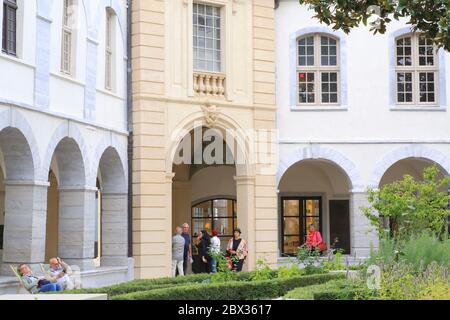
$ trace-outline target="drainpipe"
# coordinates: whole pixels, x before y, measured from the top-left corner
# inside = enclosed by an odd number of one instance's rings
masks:
[[[128,142],[128,257],[133,257],[133,248],[132,225],[133,220],[132,213],[133,206],[132,203],[132,196],[133,192],[132,177],[133,169],[132,171],[133,148],[133,130],[132,107],[132,74],[131,76],[132,68],[131,36],[132,22],[131,20],[132,16],[132,0],[127,0],[127,71],[127,120]]]

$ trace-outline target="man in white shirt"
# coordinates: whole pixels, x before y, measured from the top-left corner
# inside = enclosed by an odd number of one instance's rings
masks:
[[[211,271],[212,273],[216,273],[217,271],[217,260],[215,259],[215,255],[220,253],[220,245],[221,247],[220,239],[218,236],[218,232],[215,228],[212,232],[212,236],[210,246],[210,251],[212,254],[210,262],[211,266]]]

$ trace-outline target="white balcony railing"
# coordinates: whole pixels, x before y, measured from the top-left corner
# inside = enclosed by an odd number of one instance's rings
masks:
[[[199,96],[207,96],[224,97],[226,92],[225,81],[225,75],[221,73],[216,73],[202,72],[194,71],[194,81],[193,85],[195,94]]]

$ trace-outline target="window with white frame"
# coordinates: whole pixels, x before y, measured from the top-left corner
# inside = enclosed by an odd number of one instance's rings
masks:
[[[340,75],[339,50],[339,41],[335,38],[326,34],[308,34],[297,39],[297,68],[298,90],[298,99],[297,103],[300,105],[339,105],[340,101],[340,93],[339,89]]]
[[[194,3],[193,6],[193,40],[194,62],[194,70],[199,71],[218,72],[222,72],[222,57],[221,26],[221,21],[220,8],[218,7],[204,4]]]
[[[438,97],[438,67],[437,50],[432,41],[419,34],[407,34],[396,39],[396,100],[398,105],[436,105]]]
[[[114,14],[111,10],[107,10],[106,15],[105,43],[105,87],[108,91],[113,89],[113,67],[114,65],[113,60],[114,54],[113,50],[114,46]]]
[[[72,74],[72,61],[73,39],[73,25],[74,13],[73,0],[63,0],[63,12],[62,33],[61,56],[61,72],[70,75]]]

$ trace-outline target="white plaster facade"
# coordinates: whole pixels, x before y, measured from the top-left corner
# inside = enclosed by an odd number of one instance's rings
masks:
[[[396,88],[395,75],[395,38],[410,31],[403,21],[392,21],[385,35],[372,35],[366,27],[357,28],[347,35],[321,24],[313,17],[314,13],[294,0],[282,0],[276,10],[277,96],[277,125],[279,132],[279,145],[280,161],[277,179],[280,199],[285,195],[320,195],[324,201],[322,224],[325,240],[330,243],[330,213],[327,204],[329,199],[348,199],[350,204],[350,232],[351,254],[366,256],[371,244],[377,245],[377,240],[361,213],[360,206],[367,205],[365,191],[368,187],[378,188],[382,182],[399,178],[404,174],[419,176],[423,167],[432,163],[438,164],[443,173],[450,174],[450,132],[448,106],[450,87],[449,75],[450,54],[441,49],[438,53],[438,79],[436,104],[432,106],[396,106],[395,101]],[[299,36],[316,33],[331,35],[339,42],[338,55],[340,62],[340,104],[333,106],[298,106],[297,61],[297,40]],[[339,186],[338,180],[345,179],[345,187]],[[332,163],[336,170],[332,172],[328,165]],[[315,168],[317,174],[313,174],[307,168]],[[280,233],[280,250],[282,251],[282,238]],[[279,212],[282,204],[279,199]]]
[[[101,284],[126,280],[132,276],[128,254],[128,222],[127,97],[127,4],[127,0],[104,0],[98,1],[74,0],[71,9],[74,13],[72,41],[72,74],[68,75],[61,72],[61,47],[63,15],[63,1],[41,0],[19,0],[17,12],[17,57],[0,52],[0,225],[4,226],[3,248],[0,252],[1,274],[11,276],[9,264],[29,263],[33,266],[44,262],[49,253],[46,239],[58,239],[52,252],[89,273],[89,279],[93,279],[96,269],[102,276]],[[105,34],[107,10],[113,13],[113,77],[111,90],[105,89]],[[49,171],[56,177],[57,186],[49,184]],[[94,241],[100,242],[100,253],[94,256]],[[49,195],[52,188],[57,188],[56,199]],[[57,212],[50,214],[51,201]],[[113,272],[106,272],[106,268],[115,268]],[[95,281],[89,280],[89,286],[95,285]],[[0,5],[0,19],[4,15]]]

